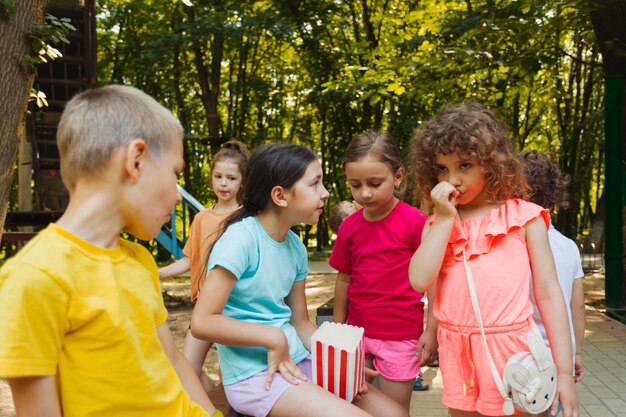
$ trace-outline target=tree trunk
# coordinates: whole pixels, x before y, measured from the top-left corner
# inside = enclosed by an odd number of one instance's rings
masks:
[[[25,113],[34,76],[33,68],[25,61],[25,56],[32,53],[31,43],[27,35],[31,31],[34,24],[42,24],[44,13],[48,0],[20,0],[13,14],[7,17],[1,17],[0,30],[0,76],[0,113],[4,121],[0,124],[0,234],[4,226],[7,205],[11,189],[20,138],[23,134]]]
[[[18,169],[18,211],[32,211],[32,186],[31,188],[33,167],[32,158],[32,148],[30,142],[26,136],[25,132],[24,128],[20,140],[19,146]],[[22,231],[31,231],[33,227],[28,227]]]
[[[198,80],[202,93],[202,100],[205,110],[212,152],[215,153],[219,150],[220,126],[220,120],[217,112],[221,74],[221,64],[223,59],[224,37],[223,28],[220,26],[213,34],[213,40],[211,48],[211,55],[210,70],[206,68],[204,49],[202,44],[203,40],[194,36],[192,40],[194,55],[194,61],[198,75]],[[185,7],[189,22],[193,24],[195,17],[193,7]],[[215,0],[214,3],[216,13],[223,10],[223,5],[221,1]]]
[[[213,41],[211,47],[210,78],[210,86],[208,102],[207,104],[209,136],[215,140],[212,144],[212,151],[214,155],[219,150],[220,126],[221,125],[218,113],[218,103],[220,92],[221,70],[224,51],[224,43],[225,39],[223,26],[220,24],[213,34]],[[214,3],[216,14],[221,16],[223,12],[223,5],[221,0],[215,0]]]

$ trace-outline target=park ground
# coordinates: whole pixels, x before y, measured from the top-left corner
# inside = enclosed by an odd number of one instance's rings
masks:
[[[614,321],[604,316],[604,270],[595,270],[587,273],[584,280],[587,309],[587,320],[586,339],[584,355],[586,368],[585,379],[578,386],[579,397],[581,404],[581,417],[626,417],[626,336],[626,325]],[[177,343],[181,349],[193,307],[189,300],[189,284],[187,278],[175,278],[163,282],[164,299],[169,312],[169,323]],[[447,416],[447,409],[441,404],[442,382],[438,368],[425,367],[423,370],[425,379],[431,384],[431,390],[424,392],[414,392],[411,405],[411,416],[429,417]],[[307,296],[310,318],[315,321],[316,309],[333,296],[335,273],[322,262],[311,262],[311,274],[307,278]],[[0,417],[14,417],[15,414],[8,386],[5,381],[0,380]],[[213,348],[207,358],[205,366],[208,374],[213,380],[218,381],[217,355]]]

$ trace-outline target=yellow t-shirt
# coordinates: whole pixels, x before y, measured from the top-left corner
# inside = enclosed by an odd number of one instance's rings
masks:
[[[156,265],[151,255],[140,245],[121,240],[115,249],[106,249],[91,244],[52,224],[38,235],[0,269],[0,377],[40,376],[55,375],[63,416],[207,416],[197,404],[191,402],[158,339],[157,327],[166,322],[167,314],[161,295]]]

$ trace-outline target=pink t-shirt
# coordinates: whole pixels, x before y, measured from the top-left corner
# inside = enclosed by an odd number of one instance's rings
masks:
[[[417,209],[403,202],[399,201],[390,213],[382,220],[375,222],[365,220],[362,209],[345,219],[339,228],[338,235],[329,263],[335,269],[350,276],[351,282],[348,287],[348,306],[347,323],[364,328],[367,337],[385,340],[401,340],[418,338],[423,330],[423,294],[415,292],[411,287],[408,276],[408,268],[411,257],[421,242],[421,235],[427,216]]]
[[[493,209],[485,216],[463,220],[456,219],[449,239],[447,248],[437,282],[436,299],[434,306],[434,315],[441,322],[459,326],[475,327],[477,325],[471,302],[463,261],[462,251],[465,248],[477,293],[481,314],[485,327],[500,327],[523,322],[531,317],[533,310],[529,296],[530,263],[523,226],[540,216],[548,228],[550,224],[549,211],[535,204],[517,199],[508,199],[502,205]],[[435,214],[428,223],[434,222]]]

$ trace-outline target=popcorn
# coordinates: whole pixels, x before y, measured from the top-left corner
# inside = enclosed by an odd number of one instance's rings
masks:
[[[331,322],[324,322],[314,333],[311,338],[313,373],[313,380],[316,384],[341,398],[351,402],[358,393],[360,388],[364,381],[364,351],[363,342],[364,328]]]

